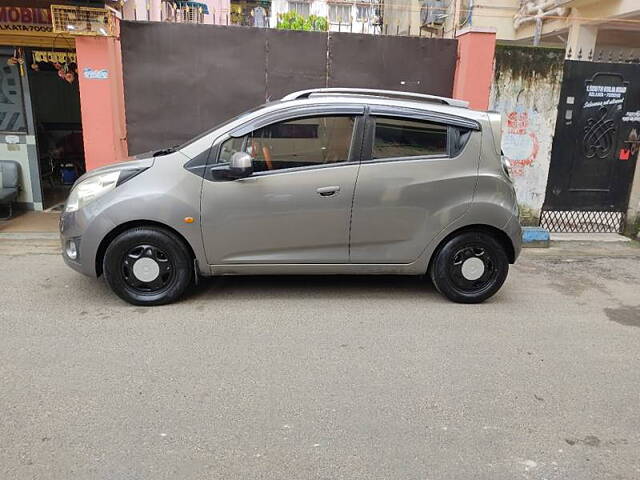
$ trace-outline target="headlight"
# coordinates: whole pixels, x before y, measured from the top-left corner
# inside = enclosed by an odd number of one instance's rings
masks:
[[[118,181],[120,177],[121,171],[114,171],[90,177],[82,181],[73,188],[67,200],[65,212],[73,212],[83,207],[108,192],[112,190],[118,185]]]

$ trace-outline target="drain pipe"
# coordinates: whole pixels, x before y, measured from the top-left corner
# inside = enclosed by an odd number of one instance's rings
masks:
[[[544,20],[548,17],[565,17],[569,14],[569,9],[560,5],[567,3],[566,0],[547,0],[542,2],[529,1],[523,4],[518,12],[514,17],[514,27],[517,31],[522,25],[535,22],[533,42],[534,46],[538,46],[540,42]]]

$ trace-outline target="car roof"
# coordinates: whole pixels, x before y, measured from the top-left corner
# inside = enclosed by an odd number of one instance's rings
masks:
[[[351,88],[331,87],[329,88],[320,88],[310,89],[293,92],[283,97],[283,100],[290,100],[304,98],[308,98],[312,96],[335,95],[359,95],[392,98],[402,98],[437,103],[464,108],[468,108],[469,102],[462,100],[446,97],[420,93],[394,90],[373,89],[359,88]]]
[[[475,120],[487,120],[486,112],[470,109],[467,101],[438,96],[401,91],[351,88],[320,88],[299,91],[288,94],[281,99],[266,105],[278,107],[274,104],[284,107],[294,105],[298,106],[328,104],[353,104],[385,107],[390,108],[396,107],[400,109],[406,108],[414,110],[421,110],[427,112],[437,112]]]
[[[195,138],[180,148],[186,155],[191,157],[210,147],[213,140],[222,128],[229,131],[245,123],[250,122],[259,117],[294,107],[327,107],[343,105],[369,107],[373,108],[380,107],[387,113],[391,110],[397,110],[399,116],[412,112],[434,113],[471,120],[478,123],[482,123],[488,120],[487,112],[475,110],[465,107],[466,103],[458,100],[441,97],[410,93],[408,97],[406,92],[384,90],[346,89],[321,89],[305,90],[291,93],[281,99],[270,101],[204,133]]]

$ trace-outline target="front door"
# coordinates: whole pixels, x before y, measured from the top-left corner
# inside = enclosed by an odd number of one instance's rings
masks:
[[[359,166],[352,147],[356,115],[327,115],[292,119],[265,126],[241,137],[226,139],[214,148],[217,162],[212,168],[223,168],[233,154],[240,151],[248,153],[253,157],[254,174],[246,178],[230,181],[205,178],[202,194],[202,228],[208,263],[212,265],[235,264],[254,264],[347,263],[351,207],[356,178]]]

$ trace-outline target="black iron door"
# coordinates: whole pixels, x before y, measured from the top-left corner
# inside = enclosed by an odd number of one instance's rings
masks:
[[[540,224],[554,231],[622,231],[638,152],[638,134],[640,130],[640,65],[573,61],[566,61],[545,200]]]

